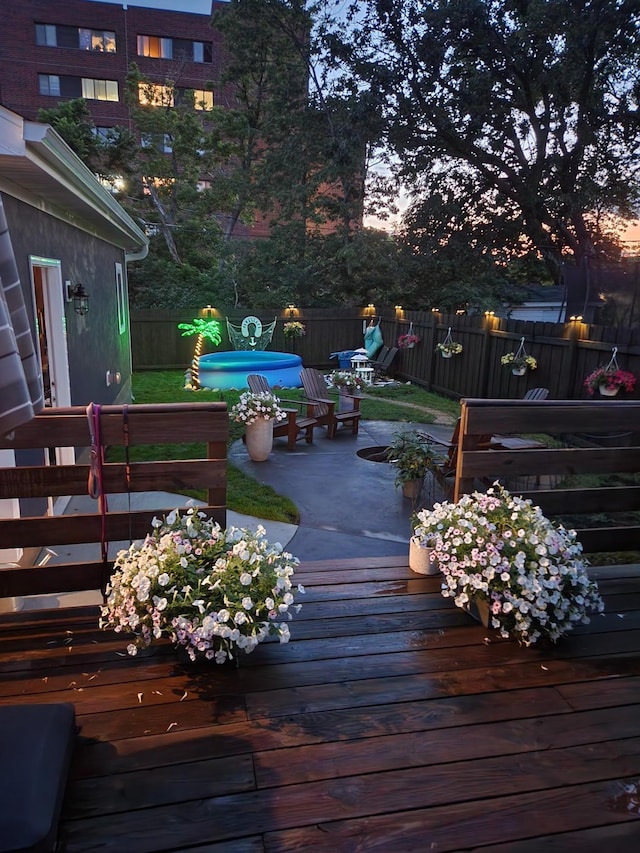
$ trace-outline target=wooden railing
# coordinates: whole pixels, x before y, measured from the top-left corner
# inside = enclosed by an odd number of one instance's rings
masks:
[[[640,445],[622,446],[621,433],[633,438],[640,426],[640,401],[527,401],[471,399],[462,402],[459,443],[453,500],[497,479],[512,491],[532,499],[549,516],[584,516],[602,514],[612,519],[606,526],[575,526],[586,552],[640,550],[640,490],[640,476],[629,484],[611,485],[581,485],[573,479],[583,475],[640,474]],[[499,450],[478,447],[482,437],[494,433],[519,435],[542,434],[556,439],[539,448]],[[586,434],[604,439],[608,432],[614,446],[604,447],[579,439]],[[628,519],[622,524],[615,522],[620,513]]]
[[[92,543],[113,542],[142,538],[150,531],[152,518],[175,507],[100,512],[99,501],[87,501],[92,511],[75,514],[47,514],[47,504],[65,496],[88,496],[90,432],[86,409],[82,407],[47,409],[9,435],[0,436],[0,448],[13,449],[16,466],[0,468],[0,499],[18,499],[21,503],[21,517],[0,519],[0,549],[41,549]],[[100,413],[100,430],[103,447],[124,448],[118,455],[126,461],[105,462],[102,471],[102,488],[105,493],[178,492],[187,489],[206,489],[208,504],[201,509],[223,526],[226,522],[226,457],[228,433],[228,415],[225,403],[192,403],[151,405],[103,406]],[[6,568],[0,572],[0,598],[28,595],[104,589],[112,564],[98,559],[52,565]],[[176,445],[176,460],[135,462],[135,445]],[[75,448],[76,457],[87,461],[69,465],[48,464],[54,448]],[[199,458],[181,459],[177,446],[195,442],[206,444],[205,454]]]

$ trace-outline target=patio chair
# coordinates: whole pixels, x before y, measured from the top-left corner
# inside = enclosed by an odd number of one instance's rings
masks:
[[[398,352],[398,347],[384,347],[376,360],[370,360],[370,364],[374,369],[374,374],[376,378],[387,374],[390,367]]]
[[[314,368],[303,368],[300,375],[303,385],[308,412],[315,417],[319,426],[326,426],[328,439],[334,439],[336,435],[338,424],[351,424],[352,435],[357,435],[361,413],[359,409],[360,397],[355,395],[347,394],[341,395],[352,401],[353,408],[347,411],[335,411],[336,404],[329,396],[329,390],[322,374]]]
[[[318,420],[314,417],[304,413],[302,401],[296,400],[288,400],[278,397],[279,401],[288,405],[281,407],[287,416],[285,421],[274,423],[273,432],[274,437],[287,436],[287,448],[290,452],[295,449],[296,441],[304,435],[307,444],[311,444],[313,440],[313,428],[318,425]],[[266,377],[259,374],[249,374],[246,379],[251,393],[273,393]]]
[[[528,390],[525,394],[522,399],[525,400],[546,400],[549,394],[549,389],[540,387],[541,388],[533,388]]]

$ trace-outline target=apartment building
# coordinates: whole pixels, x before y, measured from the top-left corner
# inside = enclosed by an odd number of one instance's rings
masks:
[[[55,107],[63,99],[85,98],[97,127],[129,126],[129,120],[125,97],[125,81],[130,64],[135,62],[144,75],[160,84],[167,79],[174,81],[178,91],[194,89],[197,103],[205,110],[214,104],[229,106],[229,94],[215,88],[222,66],[220,36],[210,26],[212,11],[226,3],[207,0],[158,0],[152,5],[146,0],[130,2],[96,2],[92,0],[22,0],[16,2],[0,1],[0,104],[30,120],[36,119],[39,108]]]

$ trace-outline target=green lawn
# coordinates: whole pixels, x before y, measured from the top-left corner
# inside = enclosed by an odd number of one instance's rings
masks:
[[[435,422],[432,410],[441,411],[456,418],[460,407],[456,402],[443,398],[412,385],[402,385],[368,389],[361,405],[364,420],[409,421],[428,424]],[[300,518],[295,504],[269,487],[261,485],[229,463],[227,501],[228,508],[237,512],[272,520],[296,523]],[[184,373],[180,371],[137,372],[133,378],[133,394],[135,403],[158,403],[208,401],[225,402],[230,408],[238,399],[240,392],[200,390],[196,392],[184,390]],[[138,459],[161,459],[175,456],[175,446],[156,446],[150,447],[137,447],[131,457]],[[204,446],[192,444],[181,447],[184,458],[194,458],[204,455]],[[243,427],[230,420],[230,443],[240,439],[243,433]],[[294,400],[302,396],[302,389],[287,389],[286,396]],[[204,499],[204,493],[192,492],[191,496]]]

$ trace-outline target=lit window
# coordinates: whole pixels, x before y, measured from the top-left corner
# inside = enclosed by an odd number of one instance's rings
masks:
[[[203,90],[194,90],[194,105],[196,110],[212,110],[214,105],[213,92],[208,90]]]
[[[199,180],[196,185],[197,192],[202,192],[211,189],[211,181],[207,180]]]
[[[106,101],[118,101],[118,85],[117,81],[103,80],[88,78],[82,78],[82,97],[86,99]]]
[[[103,52],[116,52],[116,41],[115,32],[109,31],[103,31],[81,28],[79,30],[79,47],[82,49]]]
[[[38,74],[39,84],[39,91],[41,95],[57,96],[61,96],[60,85],[60,79],[58,75]]]
[[[172,59],[173,55],[172,39],[151,36],[137,35],[137,51],[139,56],[155,58]]]
[[[173,92],[172,88],[158,84],[144,83],[139,83],[138,92],[139,103],[143,105],[154,106],[174,106]]]

